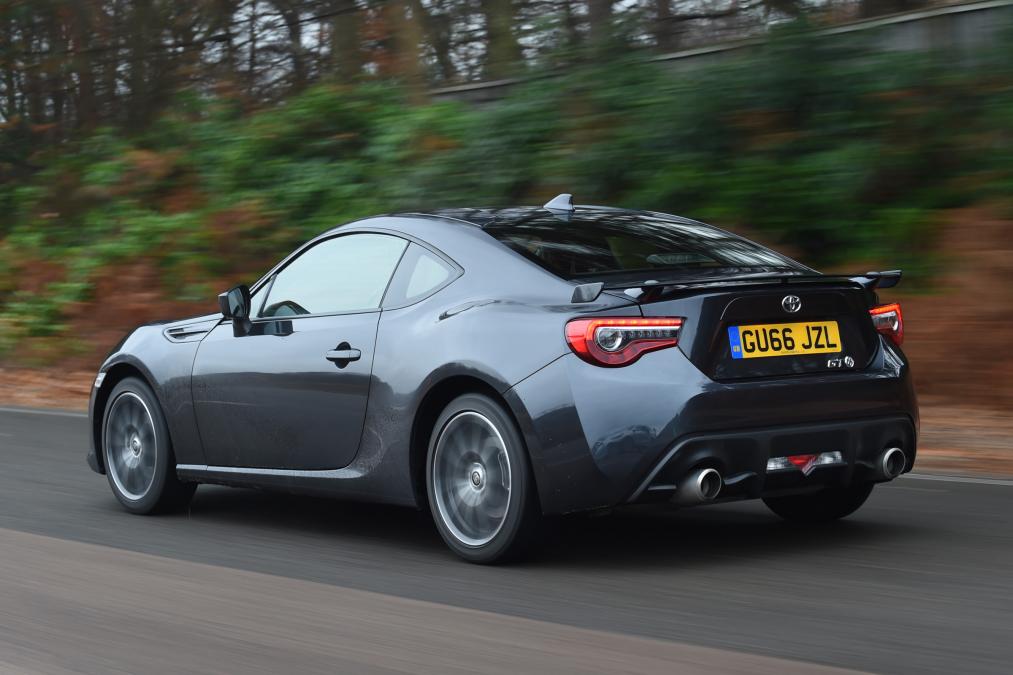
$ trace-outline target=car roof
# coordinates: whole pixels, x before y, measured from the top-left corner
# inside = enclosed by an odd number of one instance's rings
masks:
[[[674,215],[642,210],[636,210],[594,205],[576,205],[571,213],[558,213],[542,207],[532,206],[500,207],[468,207],[437,209],[428,211],[396,214],[406,216],[422,216],[466,222],[484,229],[492,225],[547,224],[566,222],[575,217],[586,219],[590,218],[612,216],[684,224],[705,225],[698,221]]]

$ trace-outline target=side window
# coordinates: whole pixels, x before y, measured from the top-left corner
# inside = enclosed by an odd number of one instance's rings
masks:
[[[457,269],[422,246],[411,244],[400,264],[384,301],[384,307],[398,307],[423,298],[451,281],[457,273]]]
[[[395,236],[367,233],[340,236],[325,240],[305,251],[277,274],[265,287],[267,294],[259,314],[260,317],[277,317],[370,310],[379,308],[384,292],[408,242]]]

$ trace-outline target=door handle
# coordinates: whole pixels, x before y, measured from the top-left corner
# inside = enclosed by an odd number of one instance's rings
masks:
[[[342,346],[343,348],[328,351],[325,356],[327,360],[334,362],[349,362],[359,360],[361,356],[361,350],[352,348],[346,346]]]

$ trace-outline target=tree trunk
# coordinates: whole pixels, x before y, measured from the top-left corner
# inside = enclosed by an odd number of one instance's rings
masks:
[[[572,48],[577,46],[580,42],[580,36],[577,18],[574,12],[573,0],[562,0],[563,14],[563,22],[566,38],[566,46]]]
[[[247,71],[249,92],[248,93],[251,98],[255,96],[257,80],[257,22],[259,17],[258,13],[259,5],[258,0],[252,0],[249,21],[249,41],[248,64]]]
[[[95,20],[90,2],[76,3],[70,26],[72,41],[72,69],[77,75],[78,82],[76,108],[77,114],[76,123],[79,128],[87,130],[93,129],[97,125],[98,117],[95,89],[95,79],[90,50]]]
[[[612,14],[613,0],[588,0],[588,13],[589,37],[591,44],[595,47],[599,47],[609,42],[612,36]]]
[[[117,30],[119,23],[122,19],[122,0],[112,0],[109,14],[97,32],[98,42],[108,48],[102,52],[102,80],[104,92],[97,102],[100,112],[99,117],[114,120],[121,117],[116,113],[121,109],[118,103],[120,93],[119,88],[119,70],[121,55],[121,36]]]
[[[292,88],[296,91],[303,90],[308,80],[307,66],[302,41],[302,27],[301,16],[298,3],[276,2],[274,4],[281,15],[287,29],[290,47],[290,55],[292,67]]]
[[[655,8],[655,14],[653,24],[653,29],[657,50],[662,53],[667,53],[675,50],[676,44],[673,22],[671,0],[654,0]]]
[[[422,42],[422,31],[418,12],[412,12],[411,0],[392,0],[387,8],[391,33],[390,38],[393,72],[407,87],[414,101],[420,102],[424,99],[425,75],[419,48]]]
[[[332,11],[336,13],[331,20],[330,58],[331,70],[339,81],[352,82],[361,74],[363,63],[363,55],[361,47],[361,11],[354,0],[332,0]]]
[[[46,86],[50,101],[51,119],[55,126],[55,136],[61,135],[64,118],[68,79],[64,76],[67,65],[65,58],[58,61],[51,57],[47,60],[46,77]],[[48,17],[48,50],[53,53],[67,53],[68,45],[64,38],[63,26],[59,15],[55,12]]]
[[[410,5],[413,15],[417,17],[418,23],[423,32],[428,43],[433,49],[439,70],[441,79],[445,81],[451,81],[456,77],[457,69],[453,62],[451,54],[452,24],[453,19],[447,14],[443,14],[436,16],[427,11],[420,0],[411,0]]]
[[[481,8],[485,19],[487,40],[486,44],[485,75],[486,79],[501,79],[513,72],[521,57],[520,47],[513,32],[514,20],[513,4],[511,0],[481,0]]]
[[[43,90],[41,73],[42,65],[40,56],[28,56],[29,65],[24,69],[23,84],[23,89],[27,104],[26,109],[28,122],[38,125],[44,121],[43,104]],[[34,16],[30,15],[21,25],[21,48],[23,53],[31,55],[43,51],[35,39],[35,27]]]
[[[234,86],[239,68],[234,36],[239,31],[233,30],[233,20],[240,6],[240,0],[217,0],[212,6],[212,15],[208,22],[205,36],[220,42],[224,53],[220,77]],[[200,55],[198,50],[198,61]]]
[[[132,10],[127,18],[128,44],[128,68],[127,81],[129,101],[127,108],[127,119],[131,127],[138,128],[148,119],[149,107],[149,77],[150,69],[149,56],[152,39],[149,32],[153,11],[151,0],[132,0]]]
[[[6,104],[4,112],[5,122],[19,114],[19,100],[16,73],[17,65],[13,47],[16,33],[15,21],[4,21],[2,49],[8,52],[4,57],[3,75]]]

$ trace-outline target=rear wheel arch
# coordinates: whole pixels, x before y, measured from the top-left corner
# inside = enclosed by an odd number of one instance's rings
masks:
[[[106,469],[102,441],[102,431],[106,407],[109,402],[109,396],[118,383],[129,377],[134,377],[146,383],[157,399],[158,394],[151,380],[141,368],[129,362],[121,362],[115,364],[105,371],[106,375],[96,395],[91,421],[93,446],[96,450],[96,458],[104,473]],[[157,402],[161,405],[161,401]]]
[[[516,412],[505,397],[490,383],[474,375],[454,375],[441,380],[430,387],[417,408],[412,427],[410,443],[410,474],[417,503],[421,506],[427,504],[426,465],[430,440],[436,423],[443,410],[454,400],[462,395],[471,393],[484,395],[502,406],[517,427],[522,439],[526,440]],[[525,449],[530,463],[531,454],[525,443]]]

